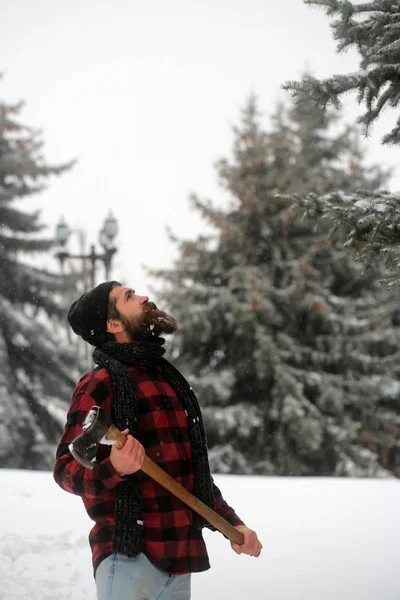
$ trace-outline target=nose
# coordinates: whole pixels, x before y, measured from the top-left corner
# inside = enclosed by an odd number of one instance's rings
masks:
[[[144,304],[149,301],[149,297],[147,296],[139,296],[139,302],[141,305]]]

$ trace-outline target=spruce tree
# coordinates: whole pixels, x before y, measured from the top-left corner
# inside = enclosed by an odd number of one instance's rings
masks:
[[[325,109],[330,106],[340,109],[342,96],[350,92],[357,92],[358,103],[366,109],[358,118],[367,135],[382,112],[388,108],[393,109],[396,120],[394,127],[384,135],[382,143],[396,145],[400,144],[400,117],[397,116],[400,96],[400,49],[398,41],[398,32],[400,25],[400,0],[377,0],[365,3],[337,0],[304,0],[307,4],[325,7],[327,14],[333,18],[331,25],[338,52],[353,48],[358,51],[360,58],[359,68],[356,72],[335,75],[322,80],[308,75],[299,82],[288,82],[284,87],[291,90],[296,99],[311,98],[319,108]],[[331,224],[332,231],[341,230],[346,235],[347,246],[352,247],[367,266],[381,262],[385,263],[388,273],[381,278],[391,285],[400,283],[400,225],[399,194],[369,192],[361,187],[351,195],[338,188],[336,193],[325,196],[314,194],[307,197],[296,195],[296,205],[304,208],[309,217]]]
[[[234,129],[233,159],[219,161],[217,167],[220,183],[232,200],[226,209],[192,196],[192,204],[213,227],[216,234],[191,240],[177,240],[179,255],[172,269],[150,272],[165,284],[161,297],[181,323],[181,333],[173,349],[173,357],[190,377],[204,407],[212,468],[218,472],[307,475],[381,475],[395,468],[392,447],[391,427],[400,421],[394,403],[399,366],[396,339],[399,314],[396,306],[357,263],[352,262],[339,241],[325,239],[294,207],[289,195],[297,190],[327,192],[338,186],[351,192],[357,184],[372,189],[384,182],[387,175],[376,168],[365,168],[355,131],[347,127],[334,134],[330,127],[337,118],[314,110],[310,101],[288,108],[277,108],[271,131],[265,132],[261,127],[254,97],[243,110],[240,125]]]
[[[2,364],[0,390],[0,466],[19,468],[51,468],[54,459],[53,448],[60,435],[62,418],[65,408],[62,403],[71,394],[73,357],[67,346],[59,342],[58,323],[66,316],[60,298],[66,284],[64,279],[41,267],[41,259],[51,248],[53,242],[43,235],[44,226],[37,211],[28,211],[25,201],[41,192],[50,177],[60,175],[71,167],[72,163],[55,166],[48,165],[43,157],[41,133],[20,123],[19,117],[23,104],[12,105],[1,102],[0,107],[0,354]]]

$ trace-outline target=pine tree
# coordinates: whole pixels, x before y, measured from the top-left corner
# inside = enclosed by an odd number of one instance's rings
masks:
[[[333,238],[329,243],[309,223],[301,219],[288,195],[297,190],[330,192],[338,184],[349,192],[359,185],[372,189],[384,182],[387,175],[376,168],[366,169],[354,131],[350,127],[333,134],[329,127],[337,120],[312,109],[310,101],[289,108],[278,107],[270,133],[262,131],[255,101],[252,97],[242,114],[241,125],[234,130],[233,160],[222,160],[216,165],[221,184],[232,200],[224,210],[193,195],[192,204],[214,228],[216,234],[191,240],[177,240],[179,256],[172,269],[150,272],[166,284],[161,298],[181,323],[181,333],[171,354],[185,373],[189,373],[204,408],[213,471],[274,474],[350,475],[381,474],[395,469],[391,428],[400,422],[394,402],[397,391],[398,353],[395,341],[399,317],[397,307],[362,270]]]
[[[328,15],[335,17],[331,27],[337,43],[338,53],[354,46],[360,55],[360,68],[356,73],[334,75],[322,81],[307,75],[299,82],[288,82],[284,87],[291,90],[296,99],[312,98],[317,106],[325,109],[331,105],[339,109],[341,105],[341,97],[349,92],[357,92],[358,102],[366,107],[359,119],[367,134],[382,112],[387,108],[398,109],[400,96],[400,48],[398,40],[398,32],[400,25],[400,0],[377,0],[366,3],[336,0],[304,0],[308,4],[325,7]],[[332,231],[342,230],[347,238],[347,246],[352,247],[367,265],[385,262],[388,272],[382,279],[390,285],[400,285],[400,226],[399,195],[386,192],[372,193],[362,190],[352,194],[345,194],[338,188],[337,192],[321,198],[318,194],[307,197],[296,196],[296,205],[304,208],[309,216],[331,224]],[[399,145],[400,141],[400,116],[396,124],[383,138],[383,144]]]
[[[24,210],[24,201],[40,192],[49,178],[61,174],[70,168],[72,163],[49,167],[41,153],[43,144],[40,133],[20,123],[18,119],[23,104],[12,105],[1,102],[0,107],[0,346],[0,355],[2,363],[0,386],[0,466],[20,468],[50,468],[53,463],[53,447],[61,432],[61,416],[66,408],[62,404],[71,393],[73,358],[69,349],[61,344],[57,334],[57,323],[66,316],[59,297],[65,287],[64,279],[40,267],[40,259],[51,247],[52,241],[43,237],[39,213]]]

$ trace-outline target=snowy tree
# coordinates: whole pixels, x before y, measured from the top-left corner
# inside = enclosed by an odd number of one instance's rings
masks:
[[[322,80],[309,76],[304,76],[301,82],[288,82],[284,87],[291,90],[296,99],[312,98],[317,106],[325,109],[331,105],[340,109],[342,96],[356,91],[359,104],[365,106],[365,112],[358,118],[367,133],[383,111],[388,108],[397,111],[400,97],[400,48],[398,37],[400,22],[400,0],[377,0],[365,3],[337,0],[304,0],[308,4],[325,7],[328,15],[334,18],[331,26],[339,52],[354,47],[360,55],[359,69],[352,73],[335,75]],[[364,189],[352,194],[346,194],[338,188],[337,192],[321,198],[317,194],[306,197],[296,196],[297,205],[305,208],[308,215],[330,223],[333,231],[340,229],[346,234],[348,246],[354,248],[367,265],[383,259],[389,273],[383,279],[390,284],[399,284],[400,226],[399,195],[387,193],[367,193]],[[399,145],[400,141],[400,116],[391,131],[387,132],[382,140],[383,144]]]
[[[192,240],[176,240],[179,255],[172,269],[151,272],[165,283],[161,297],[181,323],[181,333],[173,350],[173,357],[192,380],[204,408],[213,471],[220,472],[308,475],[381,475],[396,468],[396,450],[392,427],[399,425],[400,417],[397,406],[399,355],[397,346],[399,318],[398,306],[357,263],[351,261],[341,242],[316,232],[295,208],[289,195],[296,191],[327,193],[339,186],[350,193],[359,185],[372,190],[386,181],[386,175],[377,168],[366,168],[355,132],[350,128],[339,127],[335,116],[315,111],[310,100],[290,107],[278,106],[269,133],[262,130],[254,97],[244,109],[240,125],[234,129],[233,158],[217,163],[218,180],[231,199],[227,207],[192,197],[192,204],[211,225],[215,233]]]
[[[60,296],[66,284],[64,279],[40,267],[40,257],[50,249],[52,241],[43,237],[39,213],[25,210],[25,200],[41,191],[50,176],[60,175],[71,167],[72,163],[49,167],[42,155],[41,134],[18,122],[22,104],[11,105],[1,102],[0,107],[0,353],[2,363],[0,383],[0,467],[33,468],[52,467],[53,458],[52,447],[59,437],[65,408],[62,404],[71,392],[71,368],[74,362],[71,352],[62,344],[57,331],[57,323],[66,316],[60,301]]]

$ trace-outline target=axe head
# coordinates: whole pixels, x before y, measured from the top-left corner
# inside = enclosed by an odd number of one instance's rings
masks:
[[[111,424],[110,420],[104,412],[99,406],[94,406],[88,413],[83,423],[83,431],[78,437],[73,440],[69,447],[70,452],[75,459],[86,468],[93,469],[96,458],[98,447],[102,440],[106,435]]]

